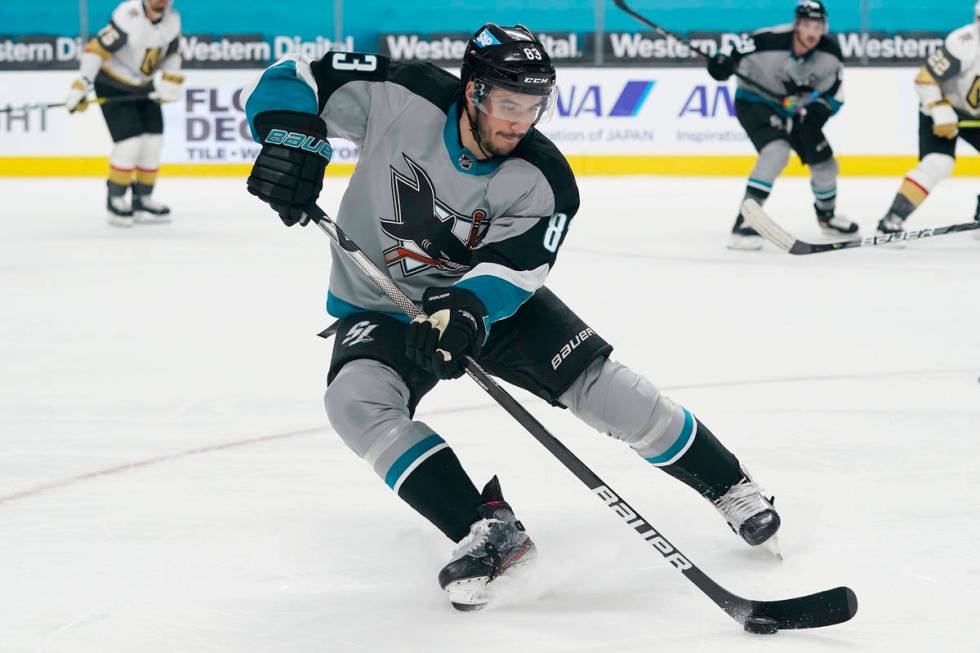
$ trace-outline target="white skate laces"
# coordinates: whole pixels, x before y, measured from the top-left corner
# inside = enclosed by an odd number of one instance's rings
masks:
[[[774,536],[780,525],[780,519],[773,506],[772,499],[766,497],[764,492],[758,484],[745,477],[713,503],[733,530],[749,544],[754,546],[762,543]]]

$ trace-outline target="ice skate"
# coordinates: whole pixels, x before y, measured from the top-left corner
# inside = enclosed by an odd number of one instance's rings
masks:
[[[118,227],[131,227],[133,224],[133,211],[131,206],[124,195],[109,195],[107,199],[107,212],[109,224]]]
[[[781,524],[781,520],[773,505],[774,497],[766,497],[762,489],[743,472],[743,479],[731,488],[721,497],[714,502],[715,506],[733,530],[752,547],[770,542],[769,548],[777,557],[781,558],[775,540],[775,536]]]
[[[904,231],[904,219],[893,213],[890,213],[880,220],[877,226],[876,235],[880,237],[887,237]]]
[[[171,222],[171,213],[170,208],[152,199],[152,195],[148,193],[142,195],[134,186],[133,193],[133,215],[136,222],[142,224],[161,224]]]
[[[823,233],[829,236],[853,235],[859,233],[859,226],[854,222],[843,216],[835,215],[834,210],[824,210],[816,209],[818,223]]]
[[[495,588],[494,581],[503,575],[511,576],[517,568],[531,561],[536,556],[536,548],[533,542],[526,534],[523,526],[516,518],[511,508],[503,499],[496,475],[487,484],[482,493],[484,503],[478,509],[483,518],[472,525],[469,534],[457,547],[451,560],[439,573],[439,585],[448,592],[453,607],[462,611],[471,611],[481,609],[492,600]]]
[[[734,226],[728,243],[727,248],[732,250],[751,251],[757,251],[762,249],[763,243],[763,239],[756,230],[746,224],[742,216],[740,214]]]

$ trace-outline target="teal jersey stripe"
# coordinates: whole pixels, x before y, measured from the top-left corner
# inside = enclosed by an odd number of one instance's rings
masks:
[[[427,452],[445,442],[441,437],[436,434],[432,434],[411,447],[396,460],[388,471],[385,477],[385,483],[392,489],[394,489],[401,476],[413,463]]]
[[[331,292],[327,292],[326,309],[328,314],[341,319],[357,313],[362,313],[371,310],[353,304],[337,297]],[[406,324],[410,322],[410,318],[402,312],[382,312],[383,314],[394,318]]]
[[[476,295],[484,305],[488,314],[486,320],[489,325],[513,315],[524,302],[531,297],[531,293],[499,277],[488,275],[481,275],[473,277],[466,278],[453,285],[465,289]]]
[[[696,428],[693,416],[687,409],[682,407],[685,419],[681,433],[673,445],[661,455],[645,459],[652,464],[657,465],[665,463],[669,461],[687,446],[690,441],[694,436]]]
[[[275,110],[286,110],[304,113],[317,114],[317,98],[312,88],[297,76],[295,61],[287,60],[266,70],[252,93],[247,100],[245,110],[252,137],[257,143],[260,139],[254,127],[254,118],[261,112]]]

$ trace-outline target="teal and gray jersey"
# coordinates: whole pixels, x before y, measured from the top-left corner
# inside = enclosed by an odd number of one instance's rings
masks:
[[[835,114],[843,104],[842,76],[843,70],[843,55],[835,41],[824,35],[813,50],[798,58],[793,51],[793,24],[760,29],[730,54],[737,62],[737,71],[740,75],[757,82],[761,87],[779,95],[775,98],[739,78],[737,84],[736,98],[750,102],[763,103],[771,106],[787,118],[793,113],[786,109],[782,103],[785,98],[795,98],[798,104],[818,102],[827,106]]]
[[[509,157],[480,161],[461,145],[458,124],[462,94],[459,78],[428,63],[395,63],[379,55],[331,52],[315,62],[300,56],[286,57],[267,69],[243,94],[247,116],[254,131],[254,116],[271,109],[318,113],[326,123],[328,136],[348,139],[359,147],[359,159],[341,203],[336,222],[355,243],[417,303],[426,287],[455,285],[475,293],[487,307],[489,323],[511,316],[545,281],[580,203],[575,179],[564,157],[546,137],[533,128]],[[326,310],[337,318],[368,309],[400,316],[397,307],[340,252],[334,251]]]

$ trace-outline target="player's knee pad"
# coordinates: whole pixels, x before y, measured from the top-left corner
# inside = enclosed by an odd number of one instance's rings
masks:
[[[689,447],[694,437],[696,422],[688,411],[665,396],[647,379],[619,362],[603,359],[594,362],[561,397],[562,402],[577,416],[594,428],[628,443],[639,455],[655,465],[668,465],[676,461]]]
[[[790,145],[786,140],[778,139],[767,144],[760,150],[758,158],[751,174],[751,178],[766,182],[771,185],[782,172],[788,163],[791,151]]]
[[[135,136],[115,143],[110,156],[110,164],[115,168],[123,170],[131,170],[136,167],[142,146],[141,137]]]
[[[394,489],[426,458],[446,446],[444,441],[423,423],[411,420],[408,409],[409,389],[399,375],[391,368],[377,361],[359,358],[344,365],[329,385],[324,398],[325,408],[332,426],[347,446],[373,467],[376,473]]]
[[[933,190],[939,183],[951,175],[955,166],[955,159],[949,155],[936,153],[925,155],[916,168],[906,176],[928,192]]]
[[[162,134],[151,134],[145,133],[139,136],[140,144],[140,148],[136,163],[137,168],[156,171],[159,167],[163,142]]]

